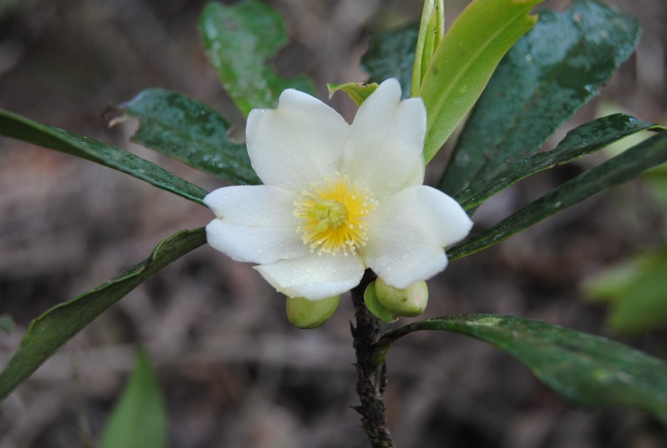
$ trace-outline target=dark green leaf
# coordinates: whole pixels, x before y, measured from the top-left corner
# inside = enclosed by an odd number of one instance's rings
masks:
[[[380,83],[389,78],[397,78],[401,85],[403,97],[407,98],[410,94],[413,66],[419,31],[419,23],[401,28],[378,33],[372,37],[368,50],[361,59],[361,66],[369,75],[368,83]]]
[[[280,94],[286,88],[293,88],[313,95],[314,90],[309,80],[305,77],[290,79],[282,79],[266,62],[288,43],[284,22],[280,15],[267,4],[251,0],[245,0],[233,6],[229,6],[214,2],[209,3],[205,8],[200,19],[200,30],[204,47],[210,63],[215,69],[225,89],[245,116],[254,108],[275,108]]]
[[[105,143],[57,128],[44,125],[15,114],[0,109],[0,135],[10,137],[86,159],[131,175],[155,186],[173,193],[195,202],[201,203],[207,192],[201,188],[175,175],[152,163],[126,151],[110,146]]]
[[[464,241],[448,250],[448,256],[452,259],[460,258],[471,254],[497,243],[510,236],[558,212],[610,187],[624,182],[657,165],[667,162],[667,133],[661,133],[635,146],[618,156],[586,172],[558,187],[492,227]]]
[[[135,369],[125,390],[119,402],[116,406],[105,428],[100,441],[100,448],[148,448],[163,448],[167,446],[167,417],[164,400],[155,374],[151,366],[147,354],[142,349],[139,353]]]
[[[556,148],[550,151],[540,152],[534,152],[521,159],[509,159],[488,175],[480,180],[476,181],[473,185],[456,196],[457,201],[467,210],[477,206],[490,197],[516,182],[526,177],[554,166],[568,163],[586,154],[592,153],[614,142],[634,133],[647,129],[664,130],[659,124],[645,122],[624,114],[614,114],[585,124],[569,132]]]
[[[425,330],[444,330],[465,334],[489,343],[508,353],[526,365],[537,378],[570,403],[589,408],[605,406],[619,406],[649,410],[667,423],[667,363],[605,338],[581,333],[558,326],[525,318],[494,315],[453,315],[419,321],[388,332],[379,342],[375,354],[375,362],[381,362],[392,343],[399,338],[414,331]]]
[[[251,166],[245,145],[232,143],[227,137],[230,125],[220,114],[208,106],[182,94],[163,89],[155,88],[143,91],[132,100],[119,106],[124,115],[112,121],[112,125],[131,117],[138,118],[140,126],[131,140],[177,159],[201,171],[241,184],[256,184],[261,183]]]
[[[598,94],[596,87],[606,82],[617,67],[633,52],[639,37],[640,31],[634,19],[592,1],[577,1],[566,12],[541,11],[539,20],[533,29],[517,42],[502,60],[474,109],[459,139],[456,149],[440,184],[440,188],[453,197],[494,170],[506,159],[520,157],[538,149],[560,125],[586,102]]]
[[[177,259],[205,243],[206,239],[204,228],[193,230],[184,230],[161,242],[155,249],[150,257],[111,280],[69,301],[53,307],[32,322],[17,351],[0,375],[0,401],[5,399],[14,389],[75,335],[98,316],[155,273]]]

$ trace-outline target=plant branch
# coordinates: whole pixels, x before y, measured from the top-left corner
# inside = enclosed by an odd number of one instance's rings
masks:
[[[382,395],[386,386],[386,367],[383,361],[379,366],[374,363],[372,357],[380,331],[379,321],[366,307],[363,296],[366,288],[376,277],[371,271],[367,271],[359,285],[352,290],[352,298],[355,308],[356,327],[352,326],[352,332],[357,361],[355,365],[358,374],[357,385],[357,391],[361,404],[355,408],[361,415],[362,427],[367,434],[373,448],[393,448],[394,444],[386,421],[385,404]]]

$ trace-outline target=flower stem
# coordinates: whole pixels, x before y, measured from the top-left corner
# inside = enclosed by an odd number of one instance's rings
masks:
[[[393,448],[394,444],[386,422],[385,405],[382,395],[386,386],[386,369],[384,361],[379,365],[375,365],[372,358],[380,331],[379,321],[366,307],[363,296],[366,286],[376,278],[372,271],[367,271],[359,285],[352,290],[352,298],[355,308],[356,327],[352,326],[352,332],[357,361],[355,365],[358,374],[357,385],[357,391],[361,404],[353,408],[361,414],[362,426],[368,437],[373,448]]]

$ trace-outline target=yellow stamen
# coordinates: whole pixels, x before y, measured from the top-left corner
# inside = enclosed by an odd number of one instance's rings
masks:
[[[377,206],[377,202],[370,191],[363,189],[356,184],[351,185],[348,177],[336,172],[333,176],[329,176],[322,181],[310,183],[308,190],[304,190],[300,199],[294,203],[295,207],[294,215],[301,220],[296,232],[302,233],[302,241],[311,248],[311,252],[338,254],[341,250],[346,257],[350,253],[355,254],[358,248],[365,245],[367,238],[364,217]]]

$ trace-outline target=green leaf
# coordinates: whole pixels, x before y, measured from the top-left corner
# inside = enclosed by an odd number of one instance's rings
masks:
[[[418,41],[419,25],[414,24],[408,26],[375,34],[371,40],[367,51],[361,59],[361,66],[369,75],[368,83],[380,83],[389,78],[397,78],[401,84],[403,98],[410,96],[413,64],[415,57],[414,52]]]
[[[570,403],[588,408],[608,406],[619,406],[649,410],[667,423],[667,363],[608,339],[525,318],[495,315],[453,315],[419,321],[388,332],[379,340],[374,357],[376,362],[381,362],[392,343],[404,335],[421,330],[444,330],[465,334],[491,344],[513,356],[527,366],[537,378]]]
[[[642,179],[645,181],[649,188],[649,192],[653,200],[654,200],[662,207],[663,213],[667,214],[667,164],[663,164],[648,171],[642,175]],[[663,225],[663,233],[667,238],[667,220]]]
[[[155,186],[178,195],[195,202],[201,203],[207,192],[201,188],[183,179],[156,165],[133,154],[102,142],[57,128],[41,124],[4,110],[0,110],[0,135],[13,138],[89,160],[131,175]]]
[[[628,290],[631,286],[642,274],[646,267],[646,256],[643,255],[604,269],[586,279],[582,285],[583,292],[592,300],[603,302],[617,303]]]
[[[667,328],[667,284],[665,280],[667,276],[667,252],[652,254],[645,254],[616,266],[604,270],[595,276],[587,280],[584,285],[584,291],[592,298],[599,301],[605,300],[610,302],[611,312],[607,319],[607,324],[613,332],[629,335],[634,334],[640,334],[650,330]]]
[[[227,137],[230,125],[219,113],[208,106],[180,93],[158,88],[143,91],[130,101],[117,107],[124,114],[110,122],[110,126],[133,117],[139,119],[139,128],[131,140],[179,160],[203,172],[241,184],[256,184],[261,183],[251,166],[250,161],[245,145],[233,143]]]
[[[494,170],[506,159],[520,157],[538,149],[559,126],[589,100],[598,94],[596,87],[606,82],[618,66],[634,51],[640,32],[636,21],[614,10],[590,1],[577,1],[566,12],[540,11],[540,18],[533,30],[520,39],[502,60],[467,122],[440,184],[440,189],[453,197]]]
[[[328,83],[327,86],[330,98],[336,91],[345,91],[358,107],[375,91],[379,84],[373,83],[369,84],[350,82],[351,83],[337,84]]]
[[[67,302],[57,305],[32,321],[17,351],[0,375],[0,401],[4,400],[14,389],[75,335],[98,316],[159,270],[206,242],[206,236],[203,228],[192,230],[184,230],[159,243],[149,258],[122,273],[117,277]]]
[[[528,15],[531,8],[543,0],[473,0],[455,21],[442,40],[428,66],[418,95],[423,98],[427,113],[427,128],[424,152],[426,163],[431,160],[472,107],[479,97],[501,59],[517,40],[532,28],[538,18]]]
[[[495,170],[485,177],[475,182],[472,186],[458,194],[455,199],[467,210],[477,206],[485,200],[518,181],[526,177],[554,166],[566,164],[583,156],[597,151],[618,140],[643,130],[665,130],[665,128],[655,123],[645,122],[624,114],[613,114],[582,125],[569,132],[556,148],[550,151],[529,153],[526,157],[519,159],[508,159]]]
[[[147,354],[142,349],[137,356],[137,363],[127,386],[104,429],[99,446],[101,448],[147,448],[163,448],[167,446],[167,415],[163,396],[159,387],[158,380],[150,364]]]
[[[306,76],[292,79],[282,79],[267,63],[280,49],[288,43],[284,22],[280,15],[267,4],[251,0],[245,0],[233,6],[229,6],[214,2],[209,3],[205,8],[200,19],[200,31],[204,47],[209,61],[216,71],[225,89],[245,116],[254,108],[276,108],[280,93],[285,89],[292,88],[311,94],[315,91]]]
[[[450,259],[457,259],[471,254],[493,245],[546,218],[587,198],[610,187],[627,181],[638,175],[644,171],[667,161],[667,133],[661,133],[629,149],[625,152],[563,184],[492,227],[474,236],[451,248],[447,252]]]

